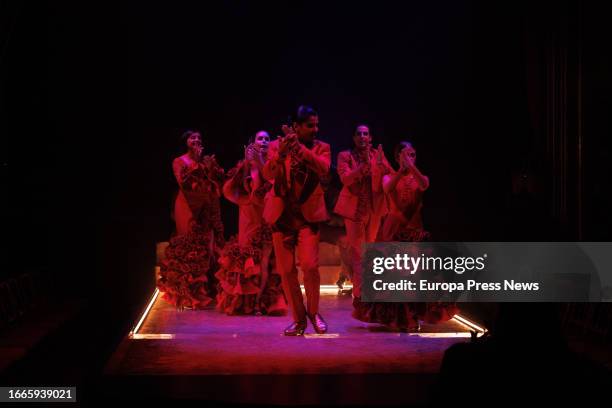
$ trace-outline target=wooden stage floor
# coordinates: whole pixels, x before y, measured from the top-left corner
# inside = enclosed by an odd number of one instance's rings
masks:
[[[290,322],[290,317],[227,316],[214,310],[180,312],[158,297],[135,337],[126,336],[107,365],[106,376],[109,381],[169,398],[199,399],[228,403],[287,404],[326,404],[391,405],[423,402],[435,381],[445,349],[456,343],[469,341],[469,329],[455,320],[437,325],[424,325],[420,334],[391,332],[379,325],[363,323],[351,317],[351,297],[330,291],[321,295],[321,313],[328,322],[329,334],[315,335],[310,324],[305,337],[285,337],[281,333]],[[404,390],[396,390],[396,383]]]

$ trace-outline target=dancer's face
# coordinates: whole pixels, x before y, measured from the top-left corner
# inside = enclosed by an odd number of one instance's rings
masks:
[[[187,145],[188,149],[192,150],[200,148],[200,149],[203,148],[201,135],[199,133],[195,132],[190,135],[187,139]]]
[[[371,144],[372,139],[369,128],[366,126],[358,126],[353,137],[353,140],[356,148],[364,148]]]
[[[255,142],[261,150],[265,151],[268,147],[269,141],[270,143],[270,138],[269,134],[265,131],[261,131],[256,134],[255,138]]]
[[[315,138],[319,130],[319,123],[318,116],[311,116],[303,123],[294,123],[294,127],[300,141],[305,142],[312,142]]]
[[[398,160],[401,166],[408,167],[409,161],[413,164],[417,163],[416,162],[416,151],[413,147],[409,146],[411,147],[405,147],[405,148],[401,150]]]

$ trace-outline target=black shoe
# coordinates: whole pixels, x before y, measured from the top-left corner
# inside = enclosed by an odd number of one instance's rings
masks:
[[[328,329],[328,325],[319,313],[315,313],[314,315],[310,315],[310,313],[308,316],[313,326],[316,333],[318,334],[322,334],[326,333]]]
[[[341,293],[339,294],[346,295],[352,295],[353,291],[353,288],[348,288],[350,289],[344,289],[340,291]]]
[[[287,327],[284,331],[284,335],[287,336],[300,336],[304,335],[304,332],[307,326],[307,321],[305,320],[301,322],[294,322]]]

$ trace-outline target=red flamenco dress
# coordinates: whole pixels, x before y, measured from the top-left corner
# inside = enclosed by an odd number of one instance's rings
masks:
[[[215,252],[219,252],[223,245],[223,226],[220,213],[220,183],[223,177],[223,171],[216,163],[212,157],[205,157],[204,162],[195,162],[187,154],[175,159],[173,163],[173,170],[180,189],[175,201],[174,214],[176,226],[176,234],[170,241],[165,253],[166,258],[161,264],[160,277],[157,283],[159,290],[163,293],[162,298],[180,309],[204,309],[212,303],[216,294],[216,280],[213,272],[216,268]]]
[[[363,302],[356,296],[353,300],[353,317],[363,322],[383,324],[394,330],[418,330],[420,321],[430,324],[440,323],[451,319],[458,311],[455,303],[441,302]],[[389,193],[390,212],[385,219],[381,233],[381,241],[386,242],[396,241],[401,242],[423,242],[431,240],[430,233],[423,229],[421,214],[423,190],[420,189],[418,183],[412,175],[408,174],[400,179],[394,191]]]
[[[229,315],[246,315],[250,314],[283,315],[287,314],[287,306],[281,284],[281,278],[274,266],[274,261],[270,228],[264,224],[262,216],[263,212],[263,198],[272,185],[263,178],[256,167],[242,161],[229,172],[223,191],[225,198],[239,206],[239,233],[228,241],[223,250],[219,261],[220,267],[215,276],[218,280],[217,309]]]

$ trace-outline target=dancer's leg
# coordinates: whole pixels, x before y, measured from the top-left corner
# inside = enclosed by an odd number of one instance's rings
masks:
[[[283,289],[289,303],[294,321],[299,322],[304,321],[306,313],[304,306],[302,294],[298,278],[298,273],[295,264],[295,246],[291,242],[293,237],[286,236],[281,232],[274,232],[272,236],[273,240],[274,251],[277,267],[281,276]]]

